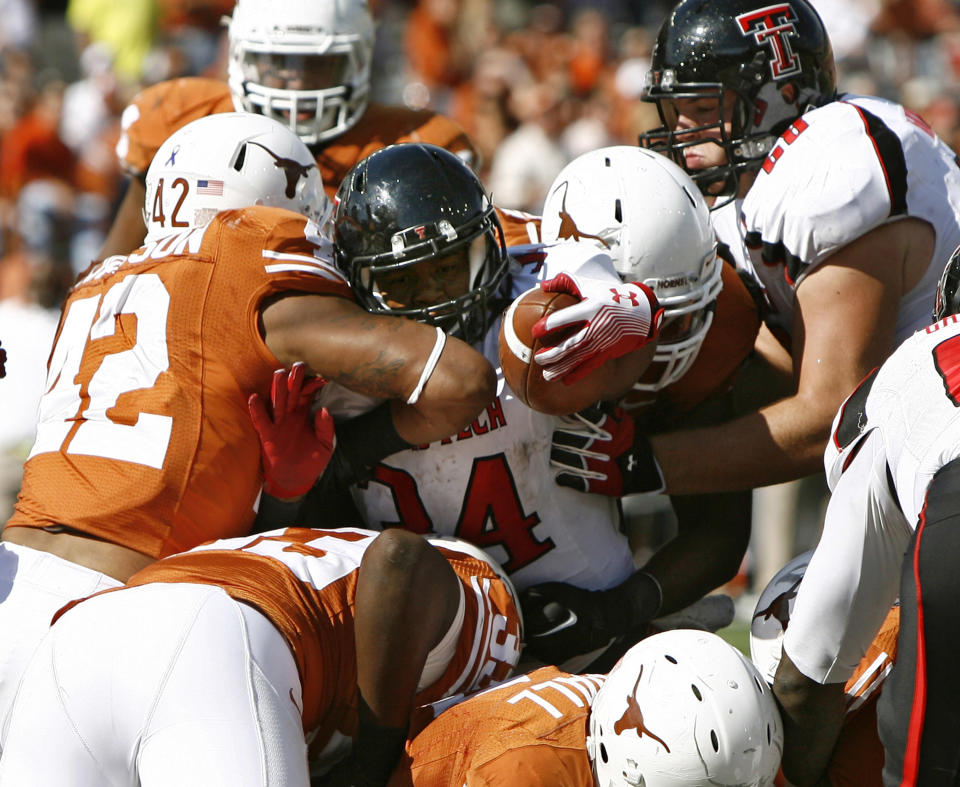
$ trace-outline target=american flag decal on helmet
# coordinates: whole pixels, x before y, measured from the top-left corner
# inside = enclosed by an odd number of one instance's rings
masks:
[[[221,180],[217,180],[201,179],[197,181],[197,193],[202,195],[223,196],[224,182]]]

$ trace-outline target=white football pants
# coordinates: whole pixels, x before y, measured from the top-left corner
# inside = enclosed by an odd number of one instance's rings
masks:
[[[72,608],[48,631],[27,668],[8,719],[0,762],[0,786],[91,787],[175,786],[180,787],[305,787],[309,784],[301,712],[302,702],[299,676],[290,649],[276,628],[258,610],[233,600],[219,587],[194,584],[157,583],[104,594]]]
[[[106,588],[120,586],[120,582],[104,574],[68,561],[49,553],[6,542],[0,542],[0,731],[12,703],[20,678],[32,654],[49,627],[53,615],[69,601],[87,596]]]

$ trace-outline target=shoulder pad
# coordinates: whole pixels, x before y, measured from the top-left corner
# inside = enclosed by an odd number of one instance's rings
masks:
[[[900,139],[880,119],[861,108],[841,101],[813,110],[797,120],[776,142],[741,205],[747,247],[760,250],[764,264],[785,264],[789,281],[795,286],[803,276],[829,255],[887,220],[893,214],[906,212],[906,167]]]
[[[824,467],[830,489],[834,488],[841,475],[849,465],[857,451],[863,437],[870,429],[867,414],[867,401],[873,384],[879,371],[877,366],[862,380],[855,390],[842,404],[833,422],[830,439],[825,450],[824,459]]]

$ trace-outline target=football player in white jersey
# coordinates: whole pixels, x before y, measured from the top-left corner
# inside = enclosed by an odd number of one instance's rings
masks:
[[[595,248],[527,246],[507,259],[496,214],[476,176],[455,157],[434,146],[408,145],[383,149],[361,162],[341,184],[334,221],[338,262],[365,308],[441,325],[472,342],[497,367],[499,321],[505,309],[516,296],[563,271],[582,284],[582,293],[595,285],[601,294],[582,297],[581,306],[612,299],[611,288],[633,292],[637,306],[625,297],[623,310],[644,326],[638,350],[610,360],[634,365],[622,388],[626,390],[647,365],[649,336],[656,330],[657,301],[648,286],[626,283],[616,274],[610,256]],[[500,377],[497,396],[481,416],[452,439],[396,452],[367,470],[353,494],[362,520],[370,527],[403,526],[414,531],[453,533],[484,548],[503,564],[519,588],[550,581],[562,581],[589,591],[606,591],[635,575],[636,565],[621,526],[618,502],[601,496],[585,496],[555,486],[549,460],[551,437],[557,418],[531,410],[515,397]],[[634,605],[626,598],[610,604],[624,629],[650,620],[658,610],[660,593],[654,579],[641,573],[635,581],[643,586]],[[605,648],[614,635],[604,630],[578,640],[574,654],[588,654]],[[321,486],[342,480],[343,463],[336,452]],[[337,413],[336,387],[323,389],[323,403]],[[591,660],[586,658],[565,666],[578,670]],[[338,426],[341,434],[349,434],[350,420]],[[590,346],[589,334],[579,349]],[[713,250],[712,236],[704,252]],[[355,481],[355,469],[345,476]]]
[[[850,677],[899,593],[901,616],[896,662],[878,703],[878,725],[885,752],[884,785],[953,784],[960,775],[960,721],[950,686],[957,647],[956,607],[960,586],[953,556],[957,554],[960,438],[960,248],[944,269],[933,317],[937,321],[912,335],[876,370],[869,375],[838,410],[823,461],[832,493],[821,538],[797,593],[791,622],[783,637],[783,654],[773,687],[784,711],[786,742],[784,765],[786,777],[799,782],[823,769],[842,723],[844,682]]]
[[[627,491],[648,491],[664,484],[670,494],[752,488],[816,473],[836,408],[870,369],[881,363],[899,342],[924,325],[939,273],[960,239],[960,172],[954,154],[921,119],[898,104],[872,97],[837,95],[831,46],[821,19],[806,0],[716,0],[679,0],[657,35],[645,98],[656,102],[664,126],[641,137],[641,144],[661,151],[683,165],[714,203],[711,216],[719,239],[764,290],[767,312],[756,350],[782,373],[764,392],[767,404],[721,425],[638,438],[624,455],[632,460]],[[723,447],[723,461],[705,447]]]

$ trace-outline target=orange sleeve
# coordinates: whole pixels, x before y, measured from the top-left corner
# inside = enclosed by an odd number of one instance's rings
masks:
[[[234,111],[234,105],[227,84],[219,80],[194,77],[188,77],[162,82],[151,86],[140,92],[123,112],[121,134],[117,144],[116,151],[122,167],[132,175],[144,176],[157,150],[170,135],[191,121],[216,113]]]
[[[541,235],[540,230],[541,218],[526,212],[496,207],[496,211],[504,233],[505,241],[507,247],[517,246],[541,242]]]
[[[408,142],[420,142],[433,144],[451,151],[462,157],[469,165],[474,166],[478,156],[476,149],[462,128],[451,119],[431,111],[408,109],[371,103],[357,124],[322,149],[317,155],[316,159],[326,192],[332,197],[336,192],[343,178],[354,164],[376,151],[389,145]]]

